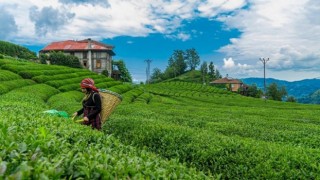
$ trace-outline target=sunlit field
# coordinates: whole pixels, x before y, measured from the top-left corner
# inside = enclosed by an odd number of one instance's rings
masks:
[[[38,64],[10,59],[0,59],[0,178],[17,179],[100,179],[257,179],[316,179],[320,177],[320,119],[319,106],[280,102],[245,97],[218,88],[187,82],[171,82],[146,85],[133,85],[116,81],[102,75],[98,75],[87,70],[58,66]],[[123,100],[106,122],[100,132],[74,122],[70,118],[56,117],[43,112],[53,108],[71,114],[80,108],[83,95],[79,88],[80,80],[89,77],[94,79],[97,87],[110,90],[122,95]]]

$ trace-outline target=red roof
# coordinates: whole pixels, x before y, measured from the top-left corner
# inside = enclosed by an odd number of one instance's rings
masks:
[[[225,78],[218,79],[214,81],[213,81],[209,83],[218,84],[242,84],[242,83],[241,81],[237,79],[233,79],[225,77]]]
[[[55,51],[59,50],[64,51],[86,50],[112,50],[113,48],[113,46],[105,44],[89,39],[85,39],[85,40],[78,41],[70,40],[65,41],[53,42],[47,46],[43,49],[40,51]],[[90,46],[91,44],[91,48]]]

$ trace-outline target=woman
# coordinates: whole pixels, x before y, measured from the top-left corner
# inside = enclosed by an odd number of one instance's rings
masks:
[[[92,78],[87,78],[82,80],[80,85],[81,87],[82,92],[86,94],[82,101],[82,109],[81,109],[73,114],[74,117],[83,114],[83,124],[90,126],[91,125],[93,129],[101,130],[101,120],[100,116],[101,108],[101,98],[97,88],[94,86],[94,82]]]

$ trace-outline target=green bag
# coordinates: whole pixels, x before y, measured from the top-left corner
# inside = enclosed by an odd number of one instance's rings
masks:
[[[49,110],[43,112],[51,115],[60,117],[69,118],[69,116],[67,112],[63,111],[58,111],[54,109]]]

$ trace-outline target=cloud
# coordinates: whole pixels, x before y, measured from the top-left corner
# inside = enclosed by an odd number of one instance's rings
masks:
[[[0,22],[3,22],[1,23],[0,24],[0,39],[10,39],[10,38],[13,34],[17,33],[18,29],[18,28],[15,21],[14,16],[12,15],[3,8],[0,8]]]
[[[255,1],[251,0],[249,8],[240,10],[232,15],[227,15],[219,16],[218,20],[226,24],[229,29],[237,29],[243,34],[238,38],[229,39],[231,43],[221,48],[219,52],[225,53],[228,56],[237,57],[238,60],[244,63],[255,64],[259,57],[269,57],[268,68],[272,69],[276,71],[292,69],[293,70],[320,70],[320,51],[319,53],[320,41],[320,14],[320,1],[314,0],[290,1],[292,0],[272,1],[265,0],[259,1]]]
[[[179,39],[183,41],[187,41],[187,40],[191,39],[191,35],[183,32],[180,32],[176,34],[170,34],[165,36],[168,38],[175,39]]]
[[[69,13],[62,8],[61,10],[50,7],[45,7],[40,10],[35,6],[34,6],[30,8],[30,12],[29,16],[30,18],[35,24],[36,31],[37,35],[43,36],[47,34],[49,32],[53,32],[57,30],[62,27],[70,21],[75,15],[74,13]]]
[[[197,8],[200,13],[200,16],[203,17],[213,17],[221,13],[231,12],[242,7],[246,5],[246,1],[244,0],[206,0],[208,1],[204,1],[199,4],[198,8]]]
[[[246,64],[236,63],[231,57],[227,59],[225,58],[223,59],[224,63],[222,67],[224,71],[230,75],[235,76],[246,76],[254,74],[258,72],[257,69],[258,63],[257,66],[250,65]]]
[[[15,36],[10,39],[14,41],[21,40],[28,42],[35,42],[39,44],[47,43],[53,40],[74,39],[78,39],[90,37],[98,40],[120,36],[145,37],[153,33],[158,33],[185,41],[191,38],[194,34],[185,32],[181,33],[181,31],[184,23],[189,22],[199,17],[211,18],[222,12],[230,12],[243,6],[245,0],[219,0],[220,4],[216,4],[217,0],[207,0],[203,1],[191,0],[143,0],[139,1],[133,0],[58,0],[47,1],[35,0],[27,0],[23,1],[17,0],[0,0],[0,4],[4,6],[13,17],[16,23],[17,29]],[[205,6],[211,6],[207,10]]]
[[[61,2],[63,4],[87,4],[96,5],[100,6],[98,5],[106,6],[106,7],[110,6],[110,5],[107,0],[59,0],[59,2]]]

